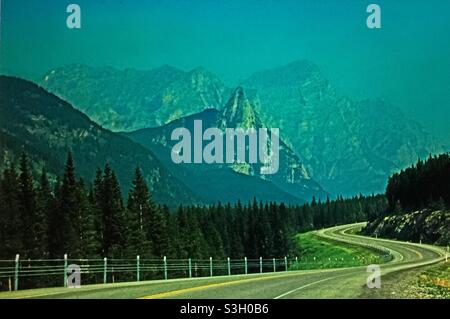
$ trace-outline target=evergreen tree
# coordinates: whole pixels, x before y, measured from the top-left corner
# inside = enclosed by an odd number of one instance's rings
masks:
[[[153,249],[153,256],[164,257],[167,253],[166,249],[168,240],[166,232],[167,230],[167,226],[164,214],[160,210],[156,208],[154,204],[150,200],[150,227],[149,232],[150,236],[149,237],[151,241]]]
[[[37,239],[36,246],[37,252],[41,257],[39,258],[44,258],[49,255],[49,242],[48,233],[49,219],[52,213],[56,208],[55,198],[54,198],[45,168],[43,166],[41,174],[39,185],[37,191],[37,202],[36,217],[38,221],[35,225],[35,232]]]
[[[103,216],[102,207],[101,202],[102,204],[103,186],[103,173],[101,169],[97,168],[93,186],[91,190],[89,195],[90,205],[93,211],[95,229],[97,233],[97,236],[100,242],[100,253],[103,254],[104,230]]]
[[[111,258],[134,258],[138,254],[144,257],[157,257],[206,259],[210,257],[221,260],[229,256],[233,259],[252,258],[279,258],[290,254],[293,249],[293,235],[298,232],[384,216],[388,202],[384,196],[357,196],[347,199],[340,196],[335,200],[320,201],[314,198],[311,204],[286,206],[282,203],[258,203],[256,199],[244,206],[239,200],[233,207],[229,202],[224,206],[220,203],[210,206],[180,206],[177,212],[172,214],[167,206],[156,206],[152,201],[149,189],[140,170],[136,169],[125,209],[118,182],[113,171],[107,163],[103,171],[97,170],[93,186],[89,191],[82,180],[77,180],[73,158],[69,152],[62,180],[58,178],[52,193],[46,172],[42,171],[40,182],[35,189],[28,159],[23,155],[20,162],[20,177],[12,166],[5,170],[0,181],[0,255],[11,259],[16,253],[33,257],[49,255],[54,258],[61,258],[65,252],[73,258],[96,258],[105,256]],[[406,200],[410,206],[411,200],[404,193],[412,189],[408,181],[420,179],[411,177],[405,178],[395,177],[389,186],[391,198],[400,206]],[[444,159],[431,159],[418,165],[422,173],[428,169],[433,171],[446,165]],[[445,191],[441,196],[435,189],[429,192],[442,209],[447,205]]]
[[[62,218],[65,218],[61,212],[59,205],[61,198],[61,180],[58,175],[54,188],[54,192],[55,204],[54,209],[48,212],[48,228],[47,234],[49,249],[49,254],[51,258],[61,258],[61,254],[63,254],[65,249],[64,249],[62,240],[64,240],[64,228],[61,227]]]
[[[101,257],[100,252],[100,241],[99,234],[96,228],[96,215],[95,208],[92,204],[92,200],[89,199],[89,194],[85,188],[83,180],[78,181],[77,196],[79,212],[79,226],[77,227],[77,231],[79,235],[80,249],[80,258],[96,258]]]
[[[191,207],[183,208],[180,205],[177,215],[178,220],[180,250],[182,258],[194,258],[199,259],[212,257],[208,255],[207,245],[204,236],[201,231],[197,215]]]
[[[23,251],[23,230],[21,214],[21,207],[19,195],[19,186],[18,177],[14,165],[11,163],[9,167],[4,170],[0,185],[0,256],[4,259],[13,259],[16,254],[21,254]]]
[[[22,153],[20,161],[19,190],[18,194],[19,198],[22,223],[22,228],[21,232],[23,236],[22,243],[23,241],[23,254],[29,258],[34,258],[39,257],[38,247],[41,243],[42,238],[38,238],[38,234],[36,232],[38,228],[42,228],[45,221],[39,220],[38,221],[36,209],[36,194],[34,188],[34,183],[29,164],[28,158],[26,154]]]
[[[171,214],[170,210],[166,205],[158,206],[158,210],[162,215],[163,223],[164,221],[163,230],[160,245],[161,252],[165,252],[165,256],[173,256],[172,251],[176,252],[177,246],[176,235],[172,238],[172,234],[176,234],[177,234],[178,230],[176,228],[177,224],[174,219],[172,214]],[[171,247],[173,244],[173,248]]]
[[[231,241],[230,244],[230,250],[231,248],[230,257],[236,259],[244,257],[245,253],[244,245],[244,241],[243,237],[245,236],[245,226],[240,222],[242,222],[241,218],[243,213],[242,208],[240,201],[239,200],[234,209],[230,214],[231,223],[230,232]]]
[[[179,233],[180,233],[177,220],[176,215],[171,213],[169,209],[165,204],[160,209],[163,213],[165,224],[165,230],[166,228],[165,235],[162,239],[162,251],[165,251],[168,258],[178,258],[181,254],[180,242]]]
[[[390,177],[388,183],[386,191],[386,195],[389,205],[389,211],[394,214],[401,213],[397,210],[401,208],[403,213],[428,207],[433,203],[438,201],[442,198],[441,204],[445,207],[450,207],[450,154],[443,154],[438,156],[431,156],[425,161],[418,160],[417,164],[399,172]]]
[[[104,256],[115,258],[123,257],[125,241],[124,235],[126,230],[125,223],[125,218],[123,201],[121,196],[120,189],[116,176],[108,164],[106,164],[100,186],[99,184],[95,185],[96,208],[97,208],[101,217],[102,228],[102,232],[101,236],[102,240],[102,252]]]
[[[148,188],[142,176],[140,169],[138,167],[135,172],[135,177],[132,183],[132,188],[129,192],[127,210],[127,249],[128,253],[133,255],[150,256],[152,255],[153,249],[150,239],[152,234],[150,230],[151,216],[152,204],[151,206],[149,195]]]
[[[269,258],[273,256],[273,239],[272,228],[270,224],[270,214],[269,207],[267,203],[263,207],[261,202],[257,220],[256,227],[256,231],[259,235],[258,238],[259,242],[258,243],[259,257]]]
[[[58,210],[57,215],[56,226],[56,239],[59,243],[57,249],[58,250],[53,253],[60,258],[66,253],[74,257],[81,257],[82,253],[82,249],[80,239],[80,232],[79,228],[81,220],[81,210],[79,201],[79,192],[78,185],[75,174],[75,167],[73,157],[71,152],[68,152],[66,164],[62,182],[59,194],[60,196],[57,200]]]

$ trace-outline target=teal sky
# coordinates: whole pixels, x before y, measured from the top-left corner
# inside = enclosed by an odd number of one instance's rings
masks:
[[[62,65],[72,63],[82,63],[95,66],[146,69],[168,64],[187,70],[201,65],[223,77],[230,86],[255,71],[285,64],[301,58],[310,59],[319,65],[333,84],[351,97],[384,97],[398,104],[411,116],[446,141],[450,142],[450,1],[436,0],[277,0],[152,0],[97,0],[2,0],[0,64],[1,72],[36,80],[45,72]],[[382,9],[382,30],[369,30],[366,26],[366,6],[371,3],[378,3]],[[66,26],[66,6],[70,3],[80,4],[82,14],[82,30],[69,30]]]

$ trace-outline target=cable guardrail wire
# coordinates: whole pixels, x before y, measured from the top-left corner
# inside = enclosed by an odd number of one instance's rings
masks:
[[[0,260],[0,291],[50,287],[68,286],[68,270],[70,265],[77,265],[83,285],[90,284],[102,284],[119,282],[201,277],[239,275],[300,270],[362,266],[372,264],[382,264],[392,259],[390,252],[380,251],[381,255],[375,256],[327,257],[310,257],[258,258],[244,258],[240,259],[222,258],[198,259],[192,258],[180,259],[154,258],[142,258],[138,256],[134,259],[130,258],[100,258],[84,259],[68,258],[66,254],[63,259],[20,259],[18,254],[14,260]]]

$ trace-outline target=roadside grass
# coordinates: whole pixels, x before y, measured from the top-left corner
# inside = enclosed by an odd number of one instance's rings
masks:
[[[380,252],[366,248],[335,241],[327,240],[317,236],[314,231],[310,232],[297,234],[295,237],[298,253],[298,262],[293,262],[290,268],[294,270],[315,269],[338,268],[362,266],[372,264],[381,264],[390,260],[390,257]]]
[[[7,298],[120,298],[134,298],[151,294],[155,294],[169,290],[175,290],[194,286],[221,282],[260,276],[267,276],[278,275],[278,273],[266,273],[262,275],[254,274],[226,277],[196,278],[189,279],[159,280],[144,282],[129,282],[101,285],[90,285],[84,286],[78,289],[69,289],[60,287],[28,290],[13,292],[0,292],[0,299]],[[309,232],[296,235],[295,238],[297,245],[299,259],[295,262],[291,261],[289,265],[289,270],[304,270],[338,268],[360,266],[371,264],[380,264],[389,260],[380,253],[369,249],[336,241],[321,238],[317,236],[315,232]]]
[[[382,284],[382,288],[375,291],[367,288],[365,294],[360,297],[365,298],[389,298],[412,299],[450,299],[450,263],[443,262],[436,265],[427,266],[425,269],[413,269],[392,273],[385,276]]]
[[[416,294],[422,298],[441,298],[446,299],[450,298],[450,263],[447,262],[441,265],[436,266],[429,269],[420,274],[413,285],[416,291]]]

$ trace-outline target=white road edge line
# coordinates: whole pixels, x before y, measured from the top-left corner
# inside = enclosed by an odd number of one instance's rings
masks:
[[[290,294],[308,287],[319,283],[334,279],[347,275],[349,274],[343,274],[345,275],[341,275],[330,277],[313,282],[302,286],[287,292],[280,295],[272,299],[280,299]]]

